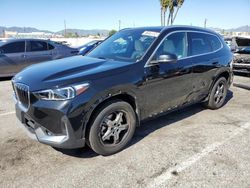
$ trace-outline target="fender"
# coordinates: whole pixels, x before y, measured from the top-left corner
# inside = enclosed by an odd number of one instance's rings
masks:
[[[203,100],[204,102],[208,100],[210,96],[211,91],[213,87],[213,86],[217,80],[217,79],[223,75],[228,76],[227,80],[228,80],[229,85],[231,84],[230,82],[232,75],[232,70],[231,72],[230,68],[226,67],[223,67],[217,70],[215,75],[213,77],[211,83],[209,87],[209,93],[207,97]]]
[[[137,97],[134,91],[135,87],[134,85],[128,85],[125,87],[117,87],[111,88],[101,92],[94,96],[91,100],[90,106],[82,121],[82,137],[85,137],[86,135],[86,131],[89,127],[90,126],[89,124],[91,120],[91,117],[97,108],[105,102],[109,100],[116,99],[123,99],[124,97],[128,97],[134,101],[134,105],[131,106],[135,109],[135,111],[137,119],[137,124],[139,127],[140,123],[140,113],[139,106],[137,102]]]

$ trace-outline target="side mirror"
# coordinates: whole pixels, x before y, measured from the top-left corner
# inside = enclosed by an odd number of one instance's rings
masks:
[[[169,54],[165,55],[160,55],[157,60],[158,63],[176,63],[178,58],[177,57],[175,54]]]

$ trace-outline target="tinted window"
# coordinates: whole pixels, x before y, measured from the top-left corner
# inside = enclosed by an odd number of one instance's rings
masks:
[[[48,43],[48,49],[50,50],[54,49],[54,46]]]
[[[209,44],[208,36],[207,34],[201,33],[190,32],[189,35],[189,39],[190,55],[197,55],[212,52],[212,48],[210,42]]]
[[[187,53],[186,44],[186,36],[184,32],[179,32],[170,35],[162,42],[160,46],[157,50],[152,60],[157,60],[157,59],[160,55],[175,54],[178,58],[179,59],[185,57],[186,57]]]
[[[48,50],[47,43],[48,42],[38,41],[30,41],[30,51],[43,51]]]
[[[219,37],[217,37],[213,35],[207,35],[207,38],[210,44],[213,51],[215,51],[221,48],[222,45],[218,38]]]
[[[25,42],[23,41],[19,41],[21,42],[15,42],[9,43],[0,47],[1,52],[4,53],[21,53],[25,52]]]

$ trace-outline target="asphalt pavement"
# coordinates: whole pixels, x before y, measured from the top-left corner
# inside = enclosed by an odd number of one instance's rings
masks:
[[[105,157],[96,154],[88,148],[73,150],[57,150],[49,146],[44,145],[30,139],[26,134],[15,116],[12,98],[12,90],[10,80],[0,80],[0,187],[85,187],[108,187],[186,187],[221,187],[250,188],[250,182],[250,90],[234,86],[230,88],[225,106],[218,110],[208,110],[197,104],[147,122],[137,129],[131,144],[124,150],[114,155]],[[250,78],[235,76],[235,83],[242,84],[250,86]]]

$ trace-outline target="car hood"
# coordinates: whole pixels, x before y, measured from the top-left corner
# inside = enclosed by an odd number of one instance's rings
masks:
[[[51,88],[61,87],[82,82],[86,82],[121,73],[127,71],[132,63],[130,62],[124,62],[86,57],[87,56],[76,56],[72,57],[51,61],[30,66],[26,68],[15,76],[13,79],[14,82],[19,82],[28,85],[31,91],[33,91]]]

